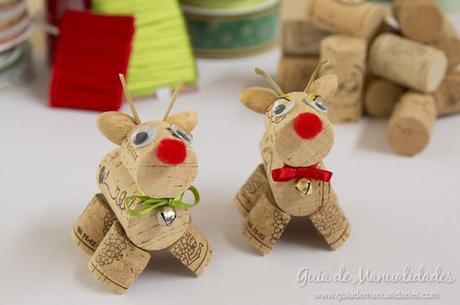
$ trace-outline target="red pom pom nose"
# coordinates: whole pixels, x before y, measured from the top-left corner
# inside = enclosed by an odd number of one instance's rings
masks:
[[[170,165],[177,165],[181,163],[185,160],[187,155],[186,150],[186,146],[182,141],[173,139],[163,139],[158,145],[156,151],[156,155],[159,160],[164,163]]]
[[[294,128],[298,136],[304,139],[308,139],[310,140],[314,138],[322,131],[323,127],[322,121],[317,115],[313,113],[306,112],[298,115],[297,116],[294,122]]]

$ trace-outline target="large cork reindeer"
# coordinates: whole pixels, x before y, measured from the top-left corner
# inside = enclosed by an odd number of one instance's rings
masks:
[[[285,94],[276,83],[262,70],[256,68],[256,73],[261,75],[270,83],[274,90],[260,87],[253,87],[243,90],[240,95],[241,102],[248,108],[265,116],[266,131],[260,144],[263,164],[259,165],[236,196],[234,201],[239,211],[245,218],[242,230],[243,234],[255,248],[263,254],[268,254],[282,234],[293,216],[305,216],[311,219],[312,223],[331,249],[337,249],[346,241],[350,233],[350,226],[338,204],[336,196],[330,184],[332,173],[324,169],[322,161],[332,148],[334,137],[333,128],[326,115],[327,109],[325,103],[337,90],[337,76],[328,75],[315,80],[321,64],[317,69],[303,92],[293,92]]]
[[[173,103],[181,86],[180,82],[163,120],[141,122],[131,98],[124,90],[134,116],[118,112],[106,112],[97,117],[97,126],[104,136],[118,146],[104,157],[98,167],[97,180],[101,193],[95,195],[76,223],[72,231],[73,240],[82,249],[92,255],[88,267],[94,277],[104,283],[116,293],[124,293],[138,275],[143,271],[151,257],[149,252],[166,249],[184,265],[197,275],[201,274],[211,258],[212,248],[205,238],[192,226],[188,209],[198,203],[199,196],[192,183],[197,174],[197,157],[191,146],[191,132],[197,123],[197,115],[192,112],[182,112],[169,115]],[[184,198],[186,192],[193,194],[194,200]],[[124,77],[120,75],[122,83],[125,89]]]

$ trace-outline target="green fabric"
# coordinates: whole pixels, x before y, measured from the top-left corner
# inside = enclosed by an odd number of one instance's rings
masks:
[[[153,198],[148,196],[141,191],[137,194],[132,196],[127,197],[124,202],[124,206],[127,213],[131,216],[144,216],[156,209],[166,206],[186,209],[191,208],[198,204],[200,200],[200,196],[199,193],[195,187],[192,186],[187,190],[191,192],[194,198],[194,202],[190,204],[183,201],[183,199],[185,192],[180,195],[173,198]],[[138,203],[135,209],[131,209],[130,206],[137,201]]]
[[[187,84],[195,83],[197,79],[196,65],[183,17],[177,0],[92,0],[92,10],[97,13],[117,15],[133,15],[135,19],[135,25],[136,29],[131,56],[128,68],[128,91],[133,95],[151,95],[158,87],[174,87],[180,79]]]

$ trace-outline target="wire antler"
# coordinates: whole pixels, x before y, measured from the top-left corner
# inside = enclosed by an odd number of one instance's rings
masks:
[[[137,111],[133,100],[127,89],[126,82],[124,75],[121,73],[119,73],[119,77],[126,99],[127,100],[134,118],[136,124],[140,124],[141,122],[139,115]]]
[[[171,100],[169,104],[165,114],[163,118],[163,121],[167,121],[166,120],[169,115],[176,100],[179,93],[180,93],[183,83],[183,82],[184,81],[180,80],[177,85]]]
[[[318,65],[315,69],[309,80],[309,81],[306,87],[305,88],[304,92],[308,92],[309,89],[313,82],[317,78],[318,74],[322,68],[330,64],[328,59],[319,63]]]
[[[284,94],[283,92],[277,83],[263,70],[257,67],[255,69],[255,73],[263,77],[265,81],[269,83],[280,97],[282,95]]]

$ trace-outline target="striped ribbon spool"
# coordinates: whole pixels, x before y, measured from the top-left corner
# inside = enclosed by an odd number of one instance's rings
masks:
[[[0,53],[0,90],[3,90],[18,86],[30,79],[32,75],[31,50],[30,43],[24,42],[4,52]]]
[[[14,47],[23,42],[29,35],[32,29],[29,17],[27,11],[27,2],[24,0],[7,0],[3,1],[0,1],[0,53]]]
[[[279,0],[235,0],[221,1],[199,0],[182,0],[181,2],[186,18],[189,32],[191,36],[193,47],[196,55],[202,57],[223,58],[245,56],[265,50],[275,45],[278,32]]]
[[[151,95],[157,89],[163,87],[174,87],[180,79],[186,84],[191,85],[196,83],[197,78],[196,65],[189,39],[178,1],[164,0],[92,0],[92,10],[98,13],[114,15],[132,15],[135,19],[136,28],[133,47],[128,69],[128,91],[135,96]]]

